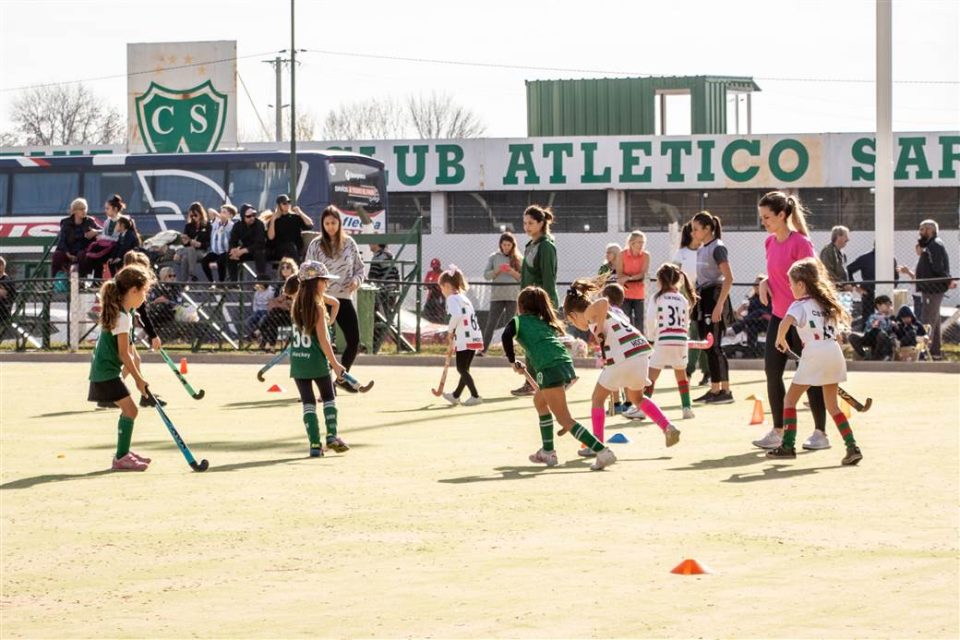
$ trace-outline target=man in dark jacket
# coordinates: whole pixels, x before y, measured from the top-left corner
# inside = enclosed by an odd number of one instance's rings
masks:
[[[854,330],[859,331],[863,330],[863,324],[869,315],[874,312],[875,283],[873,282],[876,278],[876,256],[874,247],[868,252],[860,256],[847,266],[848,279],[853,282],[855,274],[859,273],[863,282],[857,288],[861,296],[860,306],[861,316],[858,321],[854,321]],[[899,281],[898,268],[895,259],[893,272],[895,281]]]
[[[269,217],[267,221],[267,235],[270,258],[278,260],[288,256],[299,263],[303,255],[303,249],[302,232],[313,228],[313,221],[298,207],[293,206],[290,199],[286,194],[282,194],[276,198],[276,209]]]
[[[243,204],[240,208],[241,220],[234,225],[231,231],[228,267],[230,280],[240,281],[240,262],[255,260],[257,276],[267,276],[266,257],[266,229],[262,221],[258,219],[256,210],[249,204]]]
[[[930,351],[932,358],[941,359],[941,328],[940,309],[945,292],[949,289],[957,286],[955,281],[949,280],[950,274],[948,253],[942,241],[938,236],[939,227],[936,221],[929,219],[920,223],[918,244],[921,248],[915,273],[905,266],[899,268],[901,272],[916,280],[933,279],[943,279],[926,282],[919,282],[915,285],[922,298],[921,322],[931,326],[931,340]]]

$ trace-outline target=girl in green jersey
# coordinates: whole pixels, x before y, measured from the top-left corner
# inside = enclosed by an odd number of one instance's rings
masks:
[[[112,469],[120,471],[145,471],[151,459],[142,457],[130,450],[134,421],[139,411],[121,377],[131,374],[141,394],[148,395],[147,383],[140,372],[139,361],[132,336],[135,310],[143,305],[154,279],[151,272],[139,266],[132,265],[122,268],[113,279],[106,281],[101,288],[100,334],[93,354],[89,377],[88,401],[113,403],[122,410],[118,423],[118,433],[116,454],[112,462]]]
[[[329,329],[339,309],[339,300],[325,293],[328,282],[340,278],[331,274],[322,262],[307,260],[300,266],[299,273],[288,278],[283,291],[294,298],[291,309],[292,331],[290,346],[290,374],[298,388],[302,404],[304,424],[308,435],[310,457],[319,457],[323,455],[316,409],[315,383],[320,392],[326,429],[326,447],[340,453],[348,451],[350,447],[337,436],[337,411],[331,369],[337,379],[341,378],[345,369],[336,359],[330,342]],[[331,307],[331,317],[327,319],[327,306]]]

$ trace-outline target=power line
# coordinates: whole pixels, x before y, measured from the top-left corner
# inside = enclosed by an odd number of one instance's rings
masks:
[[[447,60],[431,58],[392,56],[376,54],[338,51],[314,49],[308,49],[306,53],[312,53],[337,56],[444,65],[517,70],[531,70],[556,72],[659,77],[655,75],[637,71],[572,68],[529,65],[515,65],[500,63],[491,63],[457,60]],[[845,78],[800,78],[778,77],[759,77],[755,80],[772,81],[848,83],[872,84],[875,80],[869,79]],[[960,80],[893,80],[898,84],[960,85]]]
[[[134,76],[194,67],[219,64],[255,57],[260,57],[276,52],[274,51],[267,51],[258,53],[215,60],[188,63],[179,65],[158,68],[130,73],[118,74],[57,82],[52,82],[8,88],[0,88],[0,92],[8,92],[87,82],[92,82],[132,77]]]
[[[269,139],[270,135],[261,117],[254,101],[242,77],[238,70],[237,76],[244,91],[249,100],[266,138]]]

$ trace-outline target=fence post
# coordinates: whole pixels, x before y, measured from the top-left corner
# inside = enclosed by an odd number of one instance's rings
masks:
[[[78,270],[75,266],[70,269],[69,276],[70,280],[68,314],[68,323],[69,347],[71,352],[77,352],[79,348],[80,328],[80,311],[79,288],[79,275]]]

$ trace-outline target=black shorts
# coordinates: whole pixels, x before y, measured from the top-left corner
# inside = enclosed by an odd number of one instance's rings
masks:
[[[110,380],[97,382],[91,381],[89,385],[88,401],[93,402],[115,402],[130,396],[130,393],[120,377]]]

